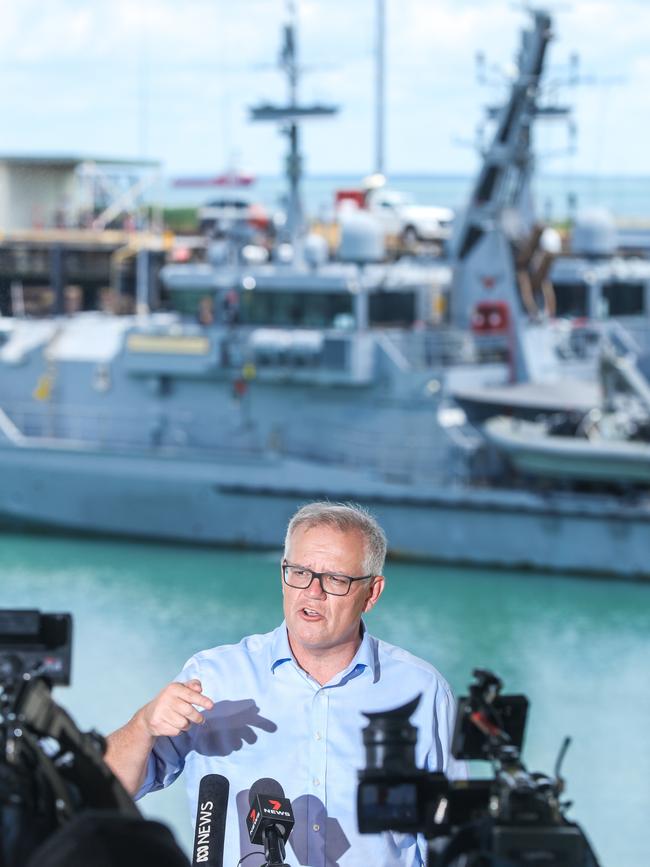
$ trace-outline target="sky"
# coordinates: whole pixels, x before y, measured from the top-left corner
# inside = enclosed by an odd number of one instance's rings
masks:
[[[283,101],[287,86],[275,67],[287,0],[0,0],[0,117],[0,154],[69,154],[161,160],[168,176],[220,173],[233,163],[258,174],[279,174],[286,143],[274,125],[249,123],[248,107],[262,101]],[[521,29],[528,22],[523,7],[499,0],[386,0],[386,168],[389,173],[472,174],[478,162],[473,144],[484,106],[503,95]],[[550,47],[547,80],[560,101],[573,106],[577,137],[571,154],[566,123],[547,125],[538,138],[544,172],[650,176],[650,4],[645,0],[575,0],[550,7],[556,36]],[[299,56],[305,70],[299,91],[303,100],[340,104],[340,114],[334,119],[312,121],[304,130],[305,171],[310,174],[369,174],[375,167],[375,0],[298,0]],[[571,54],[579,54],[582,82],[571,88],[558,87],[568,77]],[[475,56],[484,51],[492,86],[479,85]]]

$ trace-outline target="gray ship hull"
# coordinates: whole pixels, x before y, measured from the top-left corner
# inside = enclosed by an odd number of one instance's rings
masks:
[[[490,567],[549,570],[561,573],[613,574],[629,578],[650,577],[647,553],[650,547],[650,507],[647,502],[627,503],[606,496],[585,498],[569,493],[539,494],[528,491],[478,489],[465,486],[419,486],[386,483],[358,471],[316,465],[312,462],[269,456],[262,458],[226,455],[196,456],[110,451],[54,443],[19,447],[5,443],[0,446],[0,521],[30,527],[203,544],[277,548],[296,505],[315,498],[350,499],[370,507],[387,531],[393,555],[430,561]]]

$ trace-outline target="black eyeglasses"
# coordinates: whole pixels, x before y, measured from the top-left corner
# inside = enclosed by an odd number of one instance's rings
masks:
[[[305,589],[309,587],[314,579],[317,579],[323,592],[330,595],[341,596],[347,595],[353,582],[367,580],[375,576],[369,575],[358,577],[352,577],[335,573],[320,573],[299,565],[290,564],[283,560],[282,567],[283,580],[289,586],[300,589]]]

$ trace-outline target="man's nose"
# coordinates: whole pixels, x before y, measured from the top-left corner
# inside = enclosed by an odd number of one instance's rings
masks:
[[[312,580],[307,589],[307,593],[311,596],[321,598],[326,595],[322,586],[322,578],[315,576],[312,579]]]

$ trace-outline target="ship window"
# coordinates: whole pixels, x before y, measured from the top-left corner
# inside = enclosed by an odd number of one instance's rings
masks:
[[[606,303],[607,313],[611,316],[644,314],[644,284],[640,282],[612,282],[603,285],[603,298]]]
[[[287,291],[270,292],[246,291],[241,294],[240,305],[240,321],[245,324],[324,328],[334,327],[342,314],[353,315],[351,295],[338,293],[310,293]]]
[[[198,318],[199,307],[201,299],[206,296],[206,290],[186,290],[176,291],[172,290],[170,293],[170,305],[172,309],[182,314]]]
[[[559,317],[584,317],[588,316],[588,298],[587,285],[582,282],[554,282],[554,287],[556,299],[556,315]]]
[[[388,291],[369,295],[369,319],[371,325],[409,326],[415,321],[415,296],[413,292],[394,292]]]

